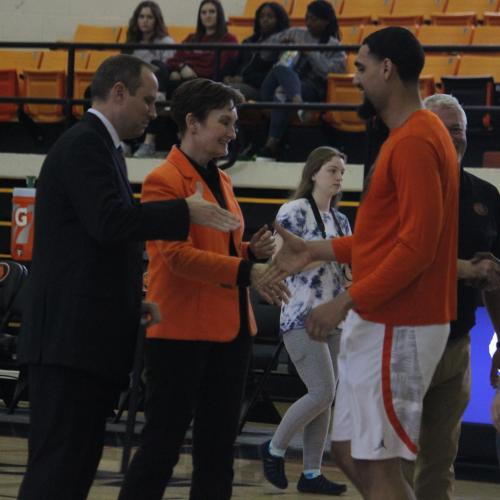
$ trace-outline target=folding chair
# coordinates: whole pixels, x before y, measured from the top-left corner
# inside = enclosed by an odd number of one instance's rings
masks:
[[[240,418],[239,431],[240,434],[251,413],[255,408],[258,401],[263,400],[266,405],[266,419],[272,420],[272,423],[278,423],[281,417],[265,393],[264,389],[267,381],[278,364],[279,358],[284,346],[283,340],[280,338],[279,331],[280,308],[276,306],[270,305],[262,301],[256,292],[251,291],[251,299],[257,324],[258,332],[254,342],[252,354],[252,364],[250,370],[250,375],[254,375],[259,379],[250,395],[244,402]]]
[[[2,371],[0,378],[10,380],[17,380],[16,386],[13,392],[6,390],[3,395],[0,395],[9,408],[9,412],[16,406],[24,387],[20,381],[18,368],[16,358],[16,336],[9,332],[9,322],[13,319],[20,319],[23,310],[24,302],[24,287],[28,274],[26,266],[17,262],[8,260],[0,261],[0,367]]]

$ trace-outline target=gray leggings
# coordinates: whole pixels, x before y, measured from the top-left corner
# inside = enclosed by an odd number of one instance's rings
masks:
[[[272,439],[272,445],[279,449],[286,449],[295,433],[303,429],[303,458],[304,470],[315,469],[320,469],[322,457],[328,434],[331,409],[334,398],[336,386],[337,359],[340,340],[340,330],[335,330],[333,334],[329,336],[327,342],[319,342],[310,339],[305,329],[296,329],[285,333],[283,338],[288,353],[308,391],[304,396],[291,405],[283,417]]]

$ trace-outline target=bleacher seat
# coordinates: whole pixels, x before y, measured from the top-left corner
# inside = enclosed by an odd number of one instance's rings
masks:
[[[418,26],[423,23],[423,15],[391,15],[387,16],[379,16],[379,24],[386,26],[400,26],[407,27]]]
[[[363,32],[363,25],[353,25],[351,26],[345,26],[341,27],[341,32],[342,38],[341,43],[344,45],[355,45],[360,43]]]
[[[43,51],[39,69],[33,70],[25,71],[25,88],[26,96],[31,97],[64,98],[66,89],[66,79],[68,60],[68,52],[62,50],[58,51]],[[56,104],[25,104],[24,111],[36,121],[41,122],[49,123],[62,121],[64,119],[63,106]],[[75,53],[75,72],[85,70],[87,66],[89,56],[87,52],[79,51]]]
[[[374,32],[384,28],[388,26],[378,24],[380,25],[372,25],[364,26],[362,37],[362,41],[365,38],[370,34]],[[412,25],[408,26],[402,26],[409,30],[416,36],[417,32],[417,26],[415,25]]]
[[[341,74],[329,73],[327,83],[327,95],[326,102],[340,104],[344,103],[355,104],[361,104],[362,100],[362,95],[360,90],[353,82],[354,74]],[[325,113],[323,118],[335,128],[342,131],[349,132],[364,132],[366,128],[365,122],[359,117],[356,111],[343,111],[333,110]]]
[[[73,37],[73,41],[81,43],[85,42],[98,43],[114,43],[118,41],[120,35],[121,27],[119,26],[99,26],[82,24],[78,24]]]
[[[192,26],[178,25],[170,25],[168,28],[169,35],[175,42],[179,44],[183,42],[187,37],[187,36],[196,32],[196,27]]]
[[[472,27],[462,26],[444,26],[422,25],[418,31],[418,39],[422,45],[469,45],[471,41],[473,31]]]
[[[0,69],[0,96],[5,97],[19,97],[18,81],[16,69]],[[0,122],[5,122],[10,121],[16,118],[17,114],[18,105],[14,103],[6,103],[4,104],[0,104]]]
[[[245,39],[249,37],[253,34],[253,26],[248,26],[238,25],[236,26],[229,26],[228,29],[229,33],[233,34],[237,39],[240,44],[244,39]]]
[[[376,21],[379,16],[386,16],[390,14],[392,8],[393,0],[344,0],[339,17],[340,19],[351,18],[358,18],[361,16],[369,16],[372,21]]]
[[[494,26],[500,25],[500,12],[484,12],[483,15],[483,21],[484,25],[496,25]]]
[[[444,12],[447,13],[460,13],[470,11],[472,11],[476,13],[479,20],[482,20],[484,11],[490,11],[494,12],[498,10],[499,0],[448,0]]]
[[[431,15],[431,14],[443,12],[446,4],[446,0],[394,0],[394,2],[391,14],[395,16],[405,16],[416,15],[423,16],[425,20],[429,20]]]
[[[455,76],[458,68],[459,58],[457,55],[448,55],[426,54],[424,67],[421,73],[421,76],[432,76],[436,84],[440,85],[443,76]]]
[[[447,26],[451,25],[456,26],[475,26],[477,22],[477,15],[475,11],[466,11],[468,12],[446,13],[437,13],[431,15],[431,24],[436,25]]]
[[[457,71],[457,76],[491,76],[495,82],[500,84],[500,56],[477,55],[465,54],[460,58]]]
[[[471,42],[471,45],[477,46],[500,45],[500,26],[489,25],[485,26],[477,26],[474,31]]]

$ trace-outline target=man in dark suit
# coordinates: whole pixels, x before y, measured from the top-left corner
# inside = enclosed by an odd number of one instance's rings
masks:
[[[127,382],[132,360],[140,314],[142,282],[142,241],[146,239],[186,240],[190,222],[226,231],[234,229],[240,224],[233,216],[221,208],[203,200],[200,190],[190,198],[139,204],[134,201],[123,157],[119,149],[121,140],[140,136],[156,114],[154,105],[158,86],[152,68],[137,58],[121,55],[106,60],[97,71],[92,84],[92,107],[80,122],[60,137],[44,161],[37,186],[35,240],[28,301],[24,316],[19,346],[20,364],[27,365],[31,406],[28,465],[19,495],[21,500],[78,500],[87,498],[102,452],[106,417],[113,408],[120,390]]]

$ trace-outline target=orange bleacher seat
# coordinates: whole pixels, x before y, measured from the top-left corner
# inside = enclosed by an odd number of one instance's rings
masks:
[[[362,100],[362,95],[360,89],[353,84],[353,74],[339,74],[329,73],[327,83],[327,95],[326,102],[340,104],[344,103],[355,104],[361,104]],[[323,116],[325,121],[329,123],[335,128],[342,131],[351,132],[364,132],[366,128],[365,122],[358,116],[356,111],[335,111],[327,111]]]
[[[126,25],[124,25],[120,27],[120,33],[118,39],[118,43],[125,43],[126,41],[128,30],[128,26]]]
[[[23,71],[37,69],[40,64],[42,53],[41,51],[2,50],[1,50],[0,51],[0,69],[15,69],[17,73],[18,83],[18,89],[21,96],[24,95],[24,86]]]
[[[494,26],[500,25],[500,12],[484,12],[483,15],[483,21],[484,25],[496,25]]]
[[[354,16],[338,17],[339,26],[343,27],[363,25],[368,25],[372,24],[373,18],[369,15],[362,15],[358,16]]]
[[[476,12],[472,11],[466,11],[468,12],[446,13],[437,13],[431,15],[431,23],[434,25],[439,25],[443,26],[447,25],[464,26],[471,26],[476,25],[477,21],[477,16]]]
[[[11,69],[0,69],[0,96],[5,97],[19,97],[17,70],[13,68]],[[7,103],[3,104],[0,104],[0,121],[3,122],[10,121],[16,118],[18,105],[14,103]]]
[[[481,20],[483,16],[483,12],[488,11],[497,11],[499,2],[498,0],[448,0],[444,12],[447,13],[459,13],[464,12],[471,11],[475,12],[480,20]]]
[[[459,61],[459,57],[456,55],[445,55],[427,54],[425,58],[425,63],[420,76],[433,76],[435,83],[440,84],[442,76],[456,76]]]
[[[392,8],[393,0],[344,0],[339,18],[346,18],[360,16],[371,16],[372,20],[377,20],[379,16],[385,16],[390,14]]]
[[[25,71],[25,91],[27,97],[46,97],[61,98],[65,97],[67,65],[68,65],[68,53],[65,51],[43,51],[39,69],[33,70]],[[63,105],[27,104],[24,109],[26,113],[36,121],[43,122],[56,122],[64,120]],[[79,51],[75,53],[75,63],[74,67],[75,71],[85,70],[87,66],[89,56],[87,52]]]
[[[423,16],[425,20],[430,19],[431,14],[443,12],[444,8],[446,4],[446,0],[394,0],[394,2],[391,14],[395,16],[401,16],[418,15]]]
[[[460,59],[457,72],[457,76],[492,76],[496,83],[500,82],[500,56],[477,55],[465,54]]]
[[[76,29],[73,38],[74,42],[108,43],[114,43],[118,41],[120,34],[121,27],[87,25],[83,24],[79,24]]]
[[[469,45],[472,37],[473,30],[471,27],[463,26],[465,27],[457,26],[444,26],[422,25],[418,32],[418,39],[422,45]]]
[[[379,25],[372,25],[364,26],[363,33],[361,41],[365,38],[370,34],[386,27],[385,25]],[[402,26],[409,30],[415,35],[417,34],[417,28],[416,24],[411,26]]]
[[[493,26],[490,25],[486,26],[477,26],[474,31],[472,38],[471,45],[483,46],[494,45],[500,45],[500,26]],[[498,53],[500,54],[500,50]]]
[[[227,23],[231,26],[253,26],[256,12],[259,7],[263,3],[268,0],[246,0],[244,11],[242,16],[230,16]],[[273,0],[277,3],[281,4],[284,8],[289,15],[293,4],[293,0]]]
[[[360,43],[363,32],[363,26],[361,25],[345,26],[341,27],[341,33],[342,37],[341,42],[344,45],[355,45]]]
[[[234,35],[237,39],[240,44],[244,39],[245,39],[249,37],[253,34],[253,26],[248,26],[238,25],[236,26],[229,26],[228,28],[228,32]]]
[[[179,44],[183,42],[187,37],[187,36],[196,32],[196,27],[192,26],[176,25],[172,25],[168,27],[169,35],[175,42]]]
[[[423,15],[391,15],[387,16],[379,16],[379,24],[386,26],[398,26],[409,27],[423,24]]]

